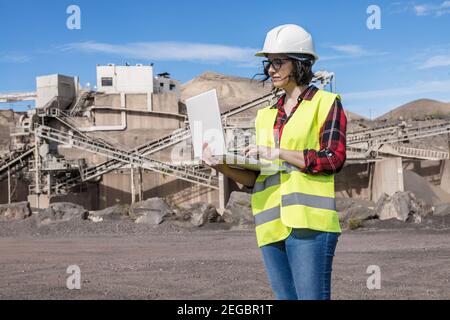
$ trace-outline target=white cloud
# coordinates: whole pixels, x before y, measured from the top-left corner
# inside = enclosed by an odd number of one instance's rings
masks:
[[[428,6],[426,5],[417,5],[413,7],[414,11],[415,11],[416,15],[421,16],[426,15],[429,11],[430,10]]]
[[[358,92],[343,93],[342,96],[344,99],[353,100],[367,100],[390,97],[403,97],[407,96],[420,94],[439,93],[446,93],[450,92],[450,80],[446,80],[444,81],[428,81],[430,82],[421,81],[409,86],[393,88],[377,90]]]
[[[438,5],[430,3],[422,4],[413,6],[413,10],[417,16],[425,16],[430,15],[441,16],[450,13],[450,1],[447,0]]]
[[[0,51],[0,63],[25,63],[30,61],[31,59],[30,57],[24,54],[18,53],[12,53],[14,52],[6,53],[1,53]]]
[[[388,7],[390,15],[391,14],[403,13],[409,11],[410,11],[414,3],[412,2],[405,3],[404,1],[397,1],[393,2],[390,2]]]
[[[442,44],[436,45],[430,45],[411,53],[410,57],[407,58],[407,61],[412,65],[414,69],[420,70],[436,68],[444,68],[450,66],[450,44]]]
[[[446,1],[435,3],[428,2],[422,3],[418,3],[415,1],[401,1],[391,2],[388,7],[389,13],[391,14],[395,14],[407,12],[412,12],[418,16],[426,16],[433,15],[438,17],[450,13],[450,0],[444,0]]]
[[[437,67],[441,67],[450,66],[450,55],[437,55],[427,59],[420,67],[419,65],[419,69],[428,69]]]
[[[362,115],[373,118],[381,115],[401,105],[416,99],[425,98],[435,99],[441,101],[450,101],[450,80],[437,81],[419,81],[408,86],[395,87],[375,90],[355,92],[341,93],[342,99],[343,97],[344,108]]]
[[[384,55],[387,53],[385,52],[370,51],[357,44],[344,44],[340,45],[325,45],[326,48],[330,48],[336,52],[336,55],[324,56],[319,59],[325,61],[350,58],[356,58],[374,56]]]
[[[112,54],[121,56],[125,58],[152,60],[204,62],[211,63],[218,63],[226,61],[238,62],[244,65],[251,63],[255,60],[254,53],[258,50],[253,48],[247,48],[214,44],[195,43],[183,42],[142,42],[126,44],[115,44],[101,43],[92,41],[82,42],[69,44],[62,47],[63,50],[74,50],[86,52]]]
[[[338,52],[352,56],[360,56],[370,54],[366,50],[361,47],[362,46],[351,44],[347,44],[349,45],[334,45],[330,46],[332,49]]]

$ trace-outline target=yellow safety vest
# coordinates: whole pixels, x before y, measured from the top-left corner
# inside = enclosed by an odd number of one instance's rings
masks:
[[[335,201],[334,175],[313,175],[300,172],[299,168],[281,159],[272,161],[287,170],[274,173],[261,173],[256,180],[251,197],[252,209],[256,227],[256,234],[259,247],[285,239],[289,236],[292,228],[307,228],[321,231],[334,232],[341,232]],[[324,123],[336,98],[340,99],[341,96],[319,89],[311,100],[303,100],[288,122],[284,127],[280,143],[280,148],[290,150],[302,151],[306,149],[320,150],[320,129]],[[276,144],[274,139],[273,128],[278,109],[269,107],[258,110],[256,121],[256,144],[274,148]]]

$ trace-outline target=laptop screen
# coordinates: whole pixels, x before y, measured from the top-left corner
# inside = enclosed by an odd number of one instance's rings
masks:
[[[194,152],[194,159],[201,159],[203,142],[208,142],[212,153],[212,155],[224,155],[226,152],[226,147],[223,129],[216,90],[214,89],[192,97],[186,100],[186,105]]]

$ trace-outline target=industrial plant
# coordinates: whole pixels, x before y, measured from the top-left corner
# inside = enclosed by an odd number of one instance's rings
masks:
[[[95,89],[81,87],[79,78],[56,74],[36,77],[36,92],[5,94],[0,96],[0,102],[35,100],[35,107],[21,114],[10,135],[9,150],[4,151],[0,158],[1,204],[28,200],[31,208],[42,209],[55,202],[70,202],[79,204],[90,210],[97,210],[120,203],[132,203],[152,197],[161,197],[173,205],[203,201],[214,204],[219,210],[224,208],[233,190],[251,192],[194,159],[185,107],[181,95],[181,84],[167,73],[153,75],[153,65],[97,65],[97,84]],[[350,173],[337,178],[337,192],[344,197],[355,197],[376,201],[385,193],[390,194],[404,190],[403,169],[414,167],[422,160],[432,161],[434,184],[450,190],[448,152],[405,145],[409,141],[450,134],[450,122],[442,121],[426,126],[409,123],[401,119],[365,127],[355,124],[347,137],[347,159],[344,171]],[[254,121],[257,110],[275,103],[278,97],[267,89],[264,95],[227,108],[221,112],[228,149],[238,151],[254,139]],[[317,71],[313,80],[318,87],[333,91],[334,73],[325,71]],[[348,111],[347,115],[353,124],[358,123]]]

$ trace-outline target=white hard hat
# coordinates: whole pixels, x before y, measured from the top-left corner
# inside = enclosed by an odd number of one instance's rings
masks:
[[[255,56],[265,56],[268,54],[282,53],[289,54],[305,54],[313,56],[315,61],[319,59],[319,58],[315,51],[311,34],[310,34],[300,26],[292,24],[287,24],[276,27],[267,33],[262,51],[257,52]]]

